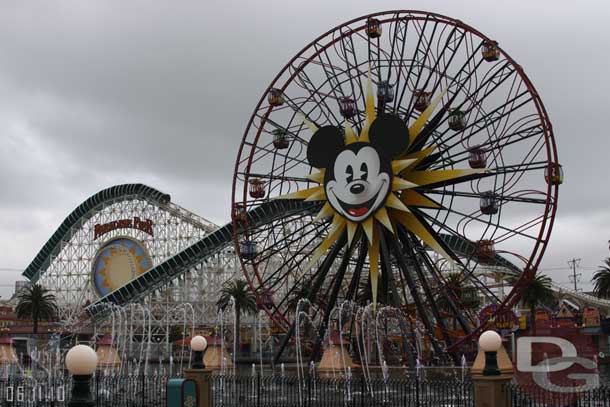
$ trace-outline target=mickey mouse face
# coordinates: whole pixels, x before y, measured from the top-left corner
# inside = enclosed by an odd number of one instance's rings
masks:
[[[346,147],[337,157],[332,168],[327,170],[325,182],[325,189],[328,200],[335,210],[351,220],[357,222],[364,220],[384,203],[390,188],[391,175],[376,149],[368,143],[355,143]]]
[[[366,219],[384,205],[391,188],[392,173],[391,168],[391,159],[405,150],[408,144],[408,130],[405,123],[398,117],[385,114],[378,117],[371,125],[369,131],[370,142],[356,142],[345,146],[342,134],[337,127],[327,126],[320,128],[314,135],[309,143],[307,152],[308,160],[312,166],[326,169],[324,183],[327,200],[335,211],[351,221],[360,222]]]

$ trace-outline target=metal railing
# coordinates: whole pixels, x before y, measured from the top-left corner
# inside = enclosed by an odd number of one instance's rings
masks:
[[[258,374],[254,375],[212,375],[212,407],[358,407],[379,406],[474,407],[474,386],[470,378],[449,377],[434,379],[411,376],[387,379],[375,378],[368,380],[361,376],[351,378],[337,377],[303,377]],[[113,376],[96,375],[90,383],[96,407],[162,407],[166,405],[166,388],[169,376],[153,375],[132,375]],[[67,407],[70,397],[72,382],[68,375],[42,380],[35,380],[30,377],[10,376],[0,379],[0,407]],[[582,407],[610,406],[610,385],[603,385],[576,393],[551,393],[537,386],[510,384],[507,387],[512,407],[538,407],[559,406]]]
[[[610,406],[610,386],[604,385],[580,392],[567,393],[551,392],[545,390],[538,386],[532,385],[526,385],[508,384],[511,398],[511,405],[514,407],[544,407],[555,406],[578,407],[593,407]],[[582,383],[573,383],[574,387]]]
[[[551,286],[553,290],[558,293],[563,294],[576,299],[583,302],[588,305],[594,305],[596,306],[610,308],[610,300],[593,296],[580,291],[576,291],[566,286],[562,285],[558,283],[552,282]]]
[[[212,376],[213,407],[278,407],[283,406],[328,407],[409,406],[434,406],[473,407],[473,385],[469,378],[464,381],[456,379],[432,380],[422,380],[418,378],[398,378],[365,380],[363,377],[347,378],[300,378],[289,376],[269,376],[254,375],[250,376]]]

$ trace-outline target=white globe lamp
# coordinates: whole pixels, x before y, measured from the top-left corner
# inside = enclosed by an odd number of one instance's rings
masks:
[[[192,338],[190,344],[191,348],[193,352],[193,358],[192,367],[195,369],[205,369],[205,365],[203,361],[204,353],[207,348],[207,340],[202,336],[199,335]]]
[[[497,332],[489,330],[483,333],[479,338],[479,346],[481,350],[485,352],[485,365],[483,371],[483,376],[489,376],[500,375],[500,371],[498,367],[497,358],[497,353],[502,345],[502,338]]]
[[[90,380],[97,367],[98,359],[96,352],[91,347],[84,345],[76,345],[67,352],[65,360],[66,369],[72,374],[73,378],[72,397],[67,407],[93,407],[95,404],[90,388]]]
[[[66,369],[73,375],[92,375],[96,369],[98,361],[97,353],[90,347],[85,345],[76,345],[70,349],[66,355],[65,361]]]
[[[202,336],[197,336],[193,337],[190,342],[190,345],[193,351],[200,352],[204,352],[207,348],[207,340]]]

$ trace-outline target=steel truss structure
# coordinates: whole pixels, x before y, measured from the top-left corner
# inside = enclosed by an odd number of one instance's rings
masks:
[[[92,263],[100,247],[113,238],[128,237],[141,242],[148,251],[154,267],[186,249],[218,229],[217,225],[171,202],[170,196],[143,185],[131,184],[111,187],[91,197],[82,204],[65,220],[24,273],[32,283],[36,282],[51,290],[56,297],[61,313],[60,318],[67,331],[83,327],[83,309],[98,300],[98,296],[92,285]],[[110,332],[112,323],[118,324],[118,319],[123,319],[123,325],[129,321],[129,331],[136,330],[138,335],[143,334],[144,327],[150,324],[155,337],[170,335],[168,331],[187,322],[189,328],[194,324],[212,326],[216,323],[216,301],[223,282],[241,273],[232,247],[225,245],[213,255],[201,260],[191,271],[166,280],[158,289],[141,292],[137,302],[147,310],[125,308],[122,312],[115,307],[99,307],[114,314],[112,319],[108,312],[106,320],[97,322],[97,332]],[[136,218],[152,222],[152,231],[118,227],[99,236],[99,226]],[[184,304],[192,308],[185,315]]]

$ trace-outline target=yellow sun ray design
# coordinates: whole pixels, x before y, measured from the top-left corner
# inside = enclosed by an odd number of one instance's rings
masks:
[[[127,256],[131,259],[130,264],[134,265],[136,269],[131,269],[134,274],[134,277],[139,275],[147,271],[144,261],[146,258],[145,254],[137,255],[137,251],[135,246],[133,246],[127,250],[127,248],[123,246],[118,247],[116,246],[110,246],[108,249],[108,255],[101,258],[103,264],[103,268],[99,270],[99,275],[104,276],[101,282],[101,286],[113,290],[119,287],[113,279],[113,275],[117,270],[117,264],[115,263],[116,259],[122,256]]]
[[[383,204],[369,216],[358,222],[347,219],[332,206],[327,196],[325,176],[325,169],[313,164],[319,170],[306,177],[320,186],[300,190],[276,199],[300,199],[308,201],[325,201],[314,221],[333,216],[330,231],[314,252],[305,270],[309,270],[343,233],[347,233],[349,248],[361,228],[368,243],[368,257],[373,303],[376,305],[380,255],[380,234],[385,227],[391,234],[396,234],[396,225],[400,224],[433,250],[450,261],[453,259],[435,234],[431,232],[431,228],[411,212],[410,208],[425,208],[442,209],[440,205],[416,190],[418,187],[440,183],[454,182],[485,170],[456,169],[446,170],[418,169],[418,165],[435,150],[436,146],[430,146],[423,149],[400,154],[390,162],[391,172],[391,187]],[[373,87],[369,68],[366,91],[365,110],[365,122],[358,136],[347,120],[343,125],[344,129],[343,143],[346,147],[356,143],[370,143],[371,136],[370,132],[377,115],[375,107]],[[415,142],[446,93],[447,89],[443,89],[433,100],[403,135],[411,146]],[[313,133],[324,130],[305,119],[304,123],[310,128]]]

